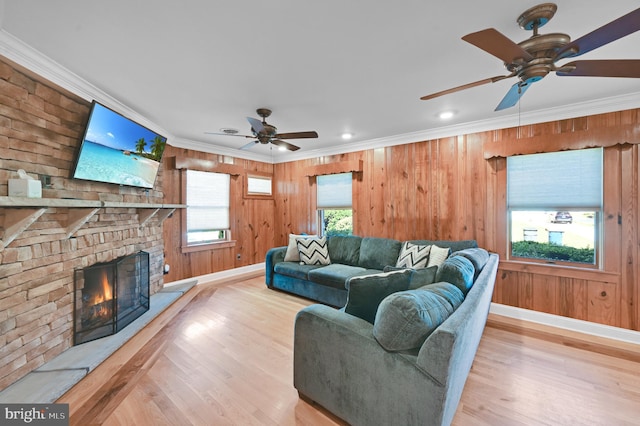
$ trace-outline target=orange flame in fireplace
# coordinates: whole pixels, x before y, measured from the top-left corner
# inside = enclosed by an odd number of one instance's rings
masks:
[[[104,269],[101,273],[101,280],[102,292],[95,297],[93,304],[99,304],[112,299],[113,298],[111,286],[108,279],[107,273]]]

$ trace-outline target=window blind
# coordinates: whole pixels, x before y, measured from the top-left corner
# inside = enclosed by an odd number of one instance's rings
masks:
[[[352,173],[345,173],[317,176],[316,180],[317,184],[317,209],[343,208],[351,208],[352,204]]]
[[[198,232],[216,230],[224,230],[229,229],[229,201],[230,175],[226,174],[187,170],[187,232]]]
[[[574,208],[583,208],[594,209],[601,208],[602,202],[602,183],[603,155],[602,148],[589,149],[507,157],[507,186],[508,208],[513,209],[539,209],[554,210]]]
[[[247,191],[249,194],[272,195],[272,179],[268,177],[254,176],[249,175],[247,178]]]

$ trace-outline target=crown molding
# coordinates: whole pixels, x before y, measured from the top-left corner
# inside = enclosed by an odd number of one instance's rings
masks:
[[[271,158],[260,154],[252,155],[247,151],[238,152],[238,150],[209,145],[205,148],[232,156],[260,161],[278,163],[302,160],[380,148],[475,133],[540,123],[640,108],[640,91],[628,94],[600,99],[593,101],[572,104],[517,114],[506,115],[491,119],[468,122],[379,138],[341,145],[336,147],[277,154]],[[181,142],[185,148],[200,146],[202,151],[202,145],[198,142],[182,139]]]
[[[55,61],[28,45],[5,30],[0,28],[0,55],[25,68],[64,89],[89,102],[95,100],[108,107],[149,128],[166,137],[170,141],[173,137],[168,131],[106,93]]]
[[[46,79],[88,101],[94,99],[147,127],[167,137],[169,145],[244,159],[270,163],[281,163],[379,148],[493,130],[605,113],[629,109],[640,108],[640,92],[540,110],[502,116],[491,119],[463,123],[356,142],[333,147],[299,152],[273,153],[268,155],[224,147],[209,143],[176,137],[161,127],[56,62],[36,50],[4,30],[0,28],[0,54]]]

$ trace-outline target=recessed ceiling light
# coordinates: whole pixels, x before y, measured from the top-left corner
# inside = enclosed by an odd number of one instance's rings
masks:
[[[343,140],[349,140],[353,138],[354,134],[350,132],[343,132],[341,136]]]
[[[440,119],[445,120],[450,119],[454,116],[454,112],[452,111],[442,111],[438,116]]]
[[[278,149],[280,151],[287,151],[287,149],[285,147],[281,146],[279,146]]]

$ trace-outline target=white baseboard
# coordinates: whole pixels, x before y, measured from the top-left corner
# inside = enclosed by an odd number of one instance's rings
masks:
[[[251,278],[265,273],[265,264],[263,261],[262,263],[254,264],[232,269],[217,272],[200,276],[194,277],[198,280],[198,284],[218,282],[224,280],[235,279],[237,280]]]
[[[586,321],[554,315],[536,311],[514,307],[502,304],[492,303],[490,309],[490,313],[507,317],[531,322],[581,333],[624,342],[640,345],[640,332]]]

